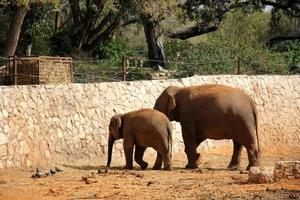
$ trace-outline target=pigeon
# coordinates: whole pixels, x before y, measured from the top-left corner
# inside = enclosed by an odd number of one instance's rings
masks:
[[[40,178],[44,176],[45,176],[43,172],[38,168],[36,168],[35,172],[36,173],[32,175],[32,178],[36,179],[34,178]]]
[[[56,172],[62,172],[63,170],[57,167],[55,167]]]
[[[50,174],[56,174],[56,171],[52,169],[50,169]]]

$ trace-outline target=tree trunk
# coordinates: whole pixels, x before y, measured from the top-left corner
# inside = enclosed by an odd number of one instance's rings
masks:
[[[22,25],[27,12],[28,11],[25,6],[21,5],[22,6],[18,7],[14,17],[10,25],[10,29],[8,34],[8,38],[6,39],[6,43],[4,51],[4,57],[13,56],[15,53],[17,46],[21,30]]]
[[[164,53],[162,46],[160,46],[157,38],[155,35],[155,23],[146,18],[143,18],[143,23],[144,31],[147,43],[148,51],[148,57],[150,61],[150,66],[153,68],[157,69],[159,65],[163,67],[165,66]]]
[[[58,32],[60,30],[61,26],[61,22],[60,11],[56,11],[55,16],[55,32]]]
[[[26,56],[31,56],[32,45],[32,41],[31,43],[27,45],[26,54]]]

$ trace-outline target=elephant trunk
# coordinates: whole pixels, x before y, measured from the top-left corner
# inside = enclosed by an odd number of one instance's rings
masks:
[[[109,138],[108,149],[108,154],[107,167],[110,167],[111,159],[112,155],[112,151],[113,145],[115,141],[115,139],[113,138]]]

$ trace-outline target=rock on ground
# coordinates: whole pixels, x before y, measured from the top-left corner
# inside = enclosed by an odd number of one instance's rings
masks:
[[[300,177],[300,161],[278,161],[275,163],[274,176],[275,180],[284,179],[299,179]]]
[[[249,171],[249,174],[248,181],[252,183],[269,183],[274,181],[274,167],[251,167]]]

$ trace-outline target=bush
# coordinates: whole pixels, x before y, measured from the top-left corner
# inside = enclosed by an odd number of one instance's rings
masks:
[[[51,38],[50,42],[51,42],[52,55],[59,56],[67,56],[71,55],[71,53],[73,49],[72,40],[68,32],[66,31],[60,31],[62,32],[55,33]]]
[[[108,59],[110,60],[109,63],[111,67],[116,68],[120,68],[120,67],[122,63],[122,57],[125,56],[132,56],[136,55],[136,53],[133,49],[129,48],[126,42],[121,38],[120,37],[116,37],[116,38],[99,47],[96,52],[97,53],[97,57],[100,58]]]
[[[179,78],[189,76],[196,74],[236,74],[238,63],[240,63],[240,69],[242,74],[288,74],[289,72],[287,63],[285,61],[285,56],[282,54],[277,52],[271,51],[265,47],[265,43],[268,31],[268,20],[271,18],[265,13],[257,12],[250,15],[245,15],[240,11],[235,11],[227,15],[220,28],[216,31],[201,37],[200,36],[196,44],[192,44],[187,41],[173,40],[168,40],[165,45],[166,49],[167,60],[174,61],[169,63],[169,68],[174,68],[181,72],[177,74]]]
[[[285,41],[287,42],[283,42],[275,46],[272,50],[272,51],[282,55],[284,57],[285,61],[285,62],[288,66],[288,69],[291,74],[299,74],[300,72],[300,41]]]
[[[184,77],[191,76],[195,74],[201,74],[205,75],[210,74],[234,74],[237,72],[238,60],[240,60],[240,69],[242,74],[288,74],[288,69],[281,54],[272,52],[267,49],[263,48],[244,47],[241,53],[242,57],[239,57],[233,49],[225,44],[218,44],[210,42],[202,42],[196,45],[189,44],[185,42],[171,40],[167,42],[166,47],[168,57],[167,59],[174,62],[169,62],[167,67],[178,70],[177,77]]]

